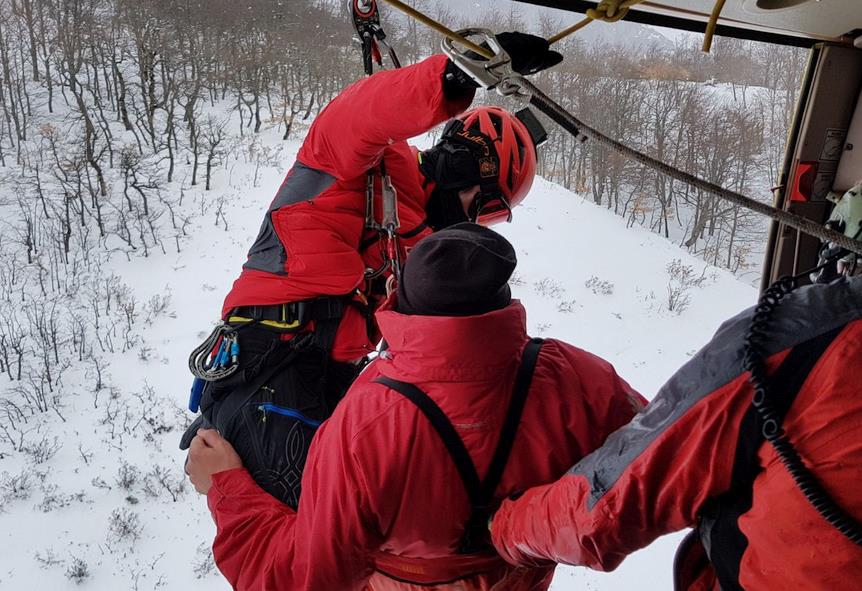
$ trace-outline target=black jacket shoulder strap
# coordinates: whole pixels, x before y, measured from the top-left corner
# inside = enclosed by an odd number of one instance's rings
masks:
[[[491,549],[487,536],[486,524],[491,512],[494,493],[500,481],[511,451],[529,391],[538,357],[543,341],[539,339],[531,339],[525,347],[515,381],[513,393],[504,422],[499,441],[485,478],[480,479],[474,464],[463,442],[449,419],[436,403],[424,392],[413,384],[384,376],[377,377],[374,381],[382,384],[397,392],[412,402],[426,416],[445,445],[461,477],[472,507],[472,514],[466,526],[459,553],[466,554],[480,552]]]
[[[730,487],[727,492],[707,502],[700,513],[699,533],[723,591],[743,591],[739,581],[740,564],[749,542],[738,525],[739,518],[751,509],[753,501],[753,484],[761,469],[758,457],[759,450],[766,440],[763,433],[763,425],[753,404],[742,418],[732,471]],[[794,346],[772,376],[769,385],[769,392],[779,425],[789,411],[808,376],[823,354],[844,327],[840,327]]]

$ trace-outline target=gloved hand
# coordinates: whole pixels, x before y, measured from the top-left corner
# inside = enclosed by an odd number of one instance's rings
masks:
[[[467,147],[449,142],[441,141],[431,149],[423,151],[420,155],[420,169],[427,178],[433,180],[439,189],[456,191],[474,186],[481,182],[477,159]]]
[[[563,56],[558,52],[550,50],[548,41],[541,37],[529,34],[517,32],[505,32],[495,35],[501,46],[510,56],[512,69],[516,72],[523,75],[530,75],[554,66],[563,60]]]
[[[533,74],[553,66],[561,62],[564,58],[560,53],[550,50],[548,41],[541,37],[525,33],[515,32],[504,32],[496,35],[498,42],[510,57],[512,69],[519,74],[526,75]],[[445,95],[450,99],[462,98],[477,88],[478,84],[450,60],[447,64],[443,78]],[[471,52],[470,57],[478,59],[484,59]],[[482,44],[487,48],[487,44]]]

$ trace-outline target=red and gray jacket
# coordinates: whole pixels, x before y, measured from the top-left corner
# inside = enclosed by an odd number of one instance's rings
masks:
[[[698,525],[700,542],[684,544],[676,560],[678,589],[769,590],[799,589],[832,591],[858,589],[862,578],[862,549],[846,538],[820,515],[802,492],[769,443],[764,443],[752,404],[753,391],[743,367],[743,340],[755,312],[751,309],[724,324],[709,344],[667,382],[653,401],[631,423],[612,435],[602,447],[578,463],[558,482],[531,490],[515,501],[505,501],[493,520],[493,540],[498,550],[510,563],[528,565],[544,559],[609,571],[617,567],[627,555],[667,533]],[[862,280],[842,280],[830,285],[802,288],[785,298],[773,313],[765,341],[765,357],[771,394],[780,398],[794,392],[782,426],[795,448],[834,501],[857,521],[862,517],[862,388],[858,377],[862,360]]]
[[[442,83],[447,57],[438,54],[412,66],[390,71],[381,71],[346,88],[321,111],[310,128],[297,157],[270,206],[241,273],[223,303],[223,317],[238,306],[269,305],[310,299],[315,297],[347,295],[362,287],[366,268],[378,269],[382,263],[380,250],[364,228],[366,174],[383,160],[397,192],[402,248],[408,248],[431,231],[424,224],[428,196],[415,151],[405,140],[423,133],[466,109],[473,97],[449,101],[443,94]],[[348,306],[336,336],[332,356],[341,362],[358,358],[373,350],[364,316],[358,307]],[[381,211],[380,182],[377,178],[375,211]],[[363,248],[365,240],[372,244]]]
[[[509,307],[483,315],[457,318],[405,316],[387,309],[378,312],[378,323],[391,348],[365,370],[314,438],[304,472],[299,509],[295,512],[260,490],[243,468],[216,474],[207,500],[217,525],[213,556],[222,573],[239,591],[268,590],[389,590],[428,589],[383,575],[381,570],[408,581],[446,581],[479,572],[453,585],[440,584],[436,589],[529,591],[547,589],[554,566],[524,569],[511,567],[497,557],[462,555],[457,552],[471,508],[463,482],[440,436],[414,404],[376,380],[381,375],[421,387],[453,424],[480,475],[485,473],[495,451],[527,337],[524,308],[515,301]],[[559,477],[571,464],[600,445],[609,434],[630,420],[644,402],[605,361],[573,346],[547,339],[541,349],[512,450],[496,492],[497,499]]]

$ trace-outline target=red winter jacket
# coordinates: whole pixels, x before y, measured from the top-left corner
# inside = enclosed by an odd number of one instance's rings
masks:
[[[445,589],[472,591],[490,589],[520,591],[547,589],[554,570],[549,564],[537,569],[513,569],[497,557],[489,560],[454,555],[471,509],[464,487],[445,445],[424,415],[407,399],[372,380],[381,375],[413,383],[427,393],[444,411],[462,438],[480,475],[484,475],[499,437],[526,337],[524,307],[515,301],[508,308],[478,316],[453,318],[406,316],[384,309],[377,317],[390,349],[366,369],[314,438],[302,480],[303,492],[297,513],[260,490],[243,468],[216,474],[207,499],[218,529],[213,548],[216,563],[229,582],[242,591]],[[497,491],[498,498],[559,477],[567,466],[600,445],[607,435],[629,420],[644,401],[602,359],[562,342],[549,340],[543,345],[512,452]],[[375,568],[409,574],[410,580],[448,580],[490,565],[492,571],[452,585],[421,587],[400,583],[375,572]]]
[[[615,569],[626,556],[664,534],[699,524],[703,544],[687,545],[677,558],[678,588],[694,590],[717,589],[717,575],[724,590],[856,590],[862,585],[862,550],[825,521],[802,494],[770,444],[752,443],[752,388],[741,369],[743,338],[753,315],[751,309],[724,324],[710,343],[674,375],[644,411],[556,483],[530,490],[515,502],[505,502],[493,520],[493,542],[512,564],[531,564],[544,559],[606,570]],[[862,357],[862,280],[842,281],[831,285],[802,288],[781,302],[768,331],[768,370],[776,392],[787,393],[787,375],[803,384],[783,423],[784,429],[810,469],[845,511],[862,521],[862,392],[858,370]],[[716,500],[731,487],[738,445],[751,448],[751,477],[734,510],[715,512]],[[804,365],[819,358],[807,350],[836,329],[841,330],[809,372]],[[705,546],[711,561],[696,572],[691,571]],[[795,352],[791,362],[777,370],[792,348]]]
[[[365,268],[379,268],[382,261],[377,244],[362,250],[362,243],[375,235],[364,230],[366,180],[368,171],[379,164],[382,156],[397,193],[402,247],[409,247],[430,232],[424,225],[427,197],[415,151],[405,141],[464,111],[473,98],[455,101],[445,99],[441,83],[447,58],[439,54],[410,67],[380,72],[346,87],[315,119],[292,167],[272,202],[242,272],[224,302],[222,316],[237,306],[277,304],[322,296],[350,294],[362,286]],[[373,350],[366,327],[366,320],[358,308],[348,306],[335,339],[332,355],[338,361],[356,360]],[[382,212],[379,177],[376,183],[376,212]]]

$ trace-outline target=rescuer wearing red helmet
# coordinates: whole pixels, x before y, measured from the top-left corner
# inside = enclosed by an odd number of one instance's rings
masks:
[[[532,185],[536,169],[536,140],[520,118],[499,107],[483,106],[469,111],[450,121],[446,126],[437,145],[431,149],[419,154],[420,169],[435,185],[426,208],[428,222],[432,229],[440,229],[458,221],[471,221],[489,225],[502,221],[511,221],[513,208],[525,198]]]
[[[185,433],[180,447],[186,449],[200,427],[214,426],[236,449],[257,484],[290,507],[298,506],[301,478],[309,445],[320,423],[329,417],[380,338],[373,312],[385,294],[386,281],[410,247],[429,233],[467,220],[487,224],[511,218],[511,209],[525,198],[536,171],[536,150],[541,128],[530,116],[517,117],[497,107],[481,107],[465,113],[477,85],[444,55],[435,55],[417,64],[397,70],[383,71],[348,86],[320,112],[311,126],[294,163],[270,205],[238,279],[224,301],[221,324],[193,353],[189,365],[196,377],[189,408],[202,414]],[[529,74],[550,67],[563,59],[542,38],[520,33],[503,33],[497,36],[519,74]],[[453,117],[436,146],[421,153],[405,141]],[[398,231],[383,233],[376,211],[390,214],[397,211]]]

